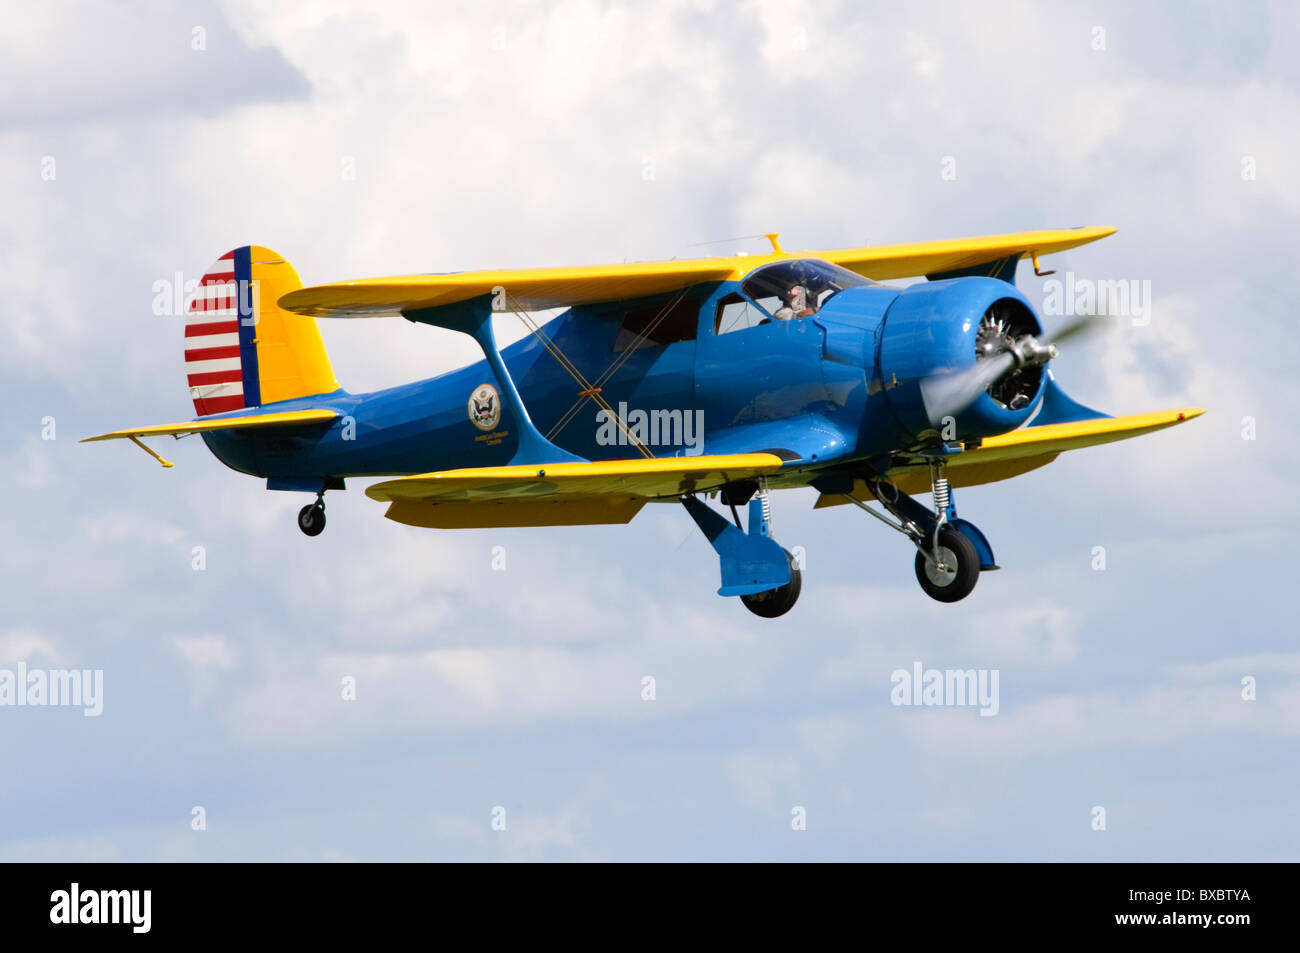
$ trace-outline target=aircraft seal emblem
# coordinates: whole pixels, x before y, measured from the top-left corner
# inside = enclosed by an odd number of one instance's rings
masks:
[[[496,428],[501,419],[501,408],[498,392],[492,385],[484,384],[475,390],[471,395],[467,405],[469,419],[479,430],[490,431]]]

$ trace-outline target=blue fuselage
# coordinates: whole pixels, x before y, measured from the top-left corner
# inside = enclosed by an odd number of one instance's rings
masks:
[[[688,324],[675,341],[646,341],[626,355],[628,309],[671,305],[674,296],[571,308],[543,327],[558,349],[594,384],[621,357],[620,367],[601,384],[601,398],[635,428],[637,411],[645,414],[649,448],[657,456],[784,450],[811,471],[833,462],[869,458],[919,444],[928,426],[915,388],[928,373],[973,363],[975,327],[993,300],[1024,300],[1011,284],[990,278],[963,277],[897,289],[878,285],[848,288],[833,295],[811,316],[716,333],[721,301],[738,293],[738,281],[693,287],[685,299],[698,315],[692,339]],[[342,417],[322,430],[281,437],[253,431],[205,433],[206,444],[227,465],[288,489],[317,489],[322,478],[390,475],[508,464],[516,452],[519,430],[508,406],[500,406],[497,423],[485,430],[471,419],[471,396],[485,384],[503,389],[485,360],[436,377],[366,394],[338,392],[264,406],[263,412],[325,407]],[[534,424],[560,448],[587,459],[629,458],[639,454],[593,400],[579,397],[580,385],[532,334],[501,352]],[[962,420],[963,434],[977,436],[1009,430],[1023,422],[1032,407],[1015,413],[981,405]],[[555,430],[577,402],[581,408]]]

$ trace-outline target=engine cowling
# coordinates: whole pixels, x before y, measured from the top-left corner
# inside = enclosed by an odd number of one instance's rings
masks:
[[[1005,374],[954,415],[949,408],[928,406],[922,382],[970,369],[979,361],[1001,352],[1020,335],[1040,335],[1042,328],[1029,302],[1012,284],[993,278],[965,277],[913,285],[902,291],[885,313],[877,362],[878,381],[899,426],[917,445],[941,437],[965,441],[1013,430],[1028,419],[1042,397],[1046,380],[1043,365],[1024,366]],[[944,430],[950,415],[954,426]]]

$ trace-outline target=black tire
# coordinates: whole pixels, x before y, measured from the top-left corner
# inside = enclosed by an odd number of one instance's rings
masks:
[[[944,526],[939,533],[938,542],[940,553],[946,563],[950,556],[956,562],[955,568],[941,573],[929,567],[927,558],[918,550],[915,561],[916,577],[923,590],[933,599],[947,603],[957,602],[969,595],[978,581],[980,573],[980,560],[974,545],[964,534],[949,526]],[[925,544],[931,543],[928,537]]]
[[[326,523],[324,507],[318,503],[303,506],[298,515],[298,525],[302,532],[310,537],[318,536],[324,530]]]
[[[801,573],[794,558],[789,551],[785,551],[789,563],[791,577],[789,583],[778,588],[750,595],[744,595],[739,598],[748,610],[756,615],[765,618],[776,618],[788,612],[797,602],[801,589]]]

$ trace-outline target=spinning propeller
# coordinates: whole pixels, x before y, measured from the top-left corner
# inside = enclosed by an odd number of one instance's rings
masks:
[[[1037,335],[1030,333],[1013,312],[1000,308],[1000,302],[990,307],[982,320],[977,337],[975,365],[959,371],[935,374],[924,380],[921,385],[926,410],[932,422],[959,415],[985,392],[1009,410],[1018,410],[1028,405],[1037,389],[1042,367],[1059,355],[1059,344],[1098,329],[1102,322],[1095,314],[1088,314],[1073,319],[1049,334]]]

